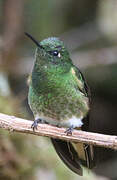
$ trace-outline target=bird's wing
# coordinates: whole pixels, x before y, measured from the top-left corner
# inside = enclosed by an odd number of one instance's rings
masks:
[[[76,81],[78,89],[86,96],[89,97],[90,100],[90,90],[83,75],[79,69],[75,66],[72,66],[71,68],[71,72],[74,77],[75,79],[76,77]]]
[[[81,164],[82,164],[87,167],[90,168],[92,168],[94,165],[94,159],[93,150],[93,146],[87,144],[79,143],[72,143],[73,146],[79,157]],[[89,98],[89,103],[91,99],[90,96],[90,90],[83,75],[79,69],[75,66],[73,66],[72,72],[76,78],[78,88],[85,96]],[[81,130],[88,131],[89,123],[89,115],[88,113],[87,117],[86,117],[82,120],[83,122],[83,127],[82,125]]]

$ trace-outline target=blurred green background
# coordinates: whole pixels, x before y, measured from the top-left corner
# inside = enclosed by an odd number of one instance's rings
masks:
[[[3,113],[33,120],[33,117],[27,102],[28,87],[27,82],[28,75],[30,74],[34,60],[35,45],[30,40],[25,37],[24,32],[27,32],[31,34],[38,40],[53,36],[58,37],[63,40],[70,52],[73,62],[82,70],[91,89],[92,99],[90,121],[90,131],[106,134],[117,135],[117,1],[113,0],[45,0],[1,0],[0,3],[0,112]],[[117,173],[116,169],[117,165],[117,152],[109,149],[95,147],[95,156],[96,166],[92,172],[85,170],[84,176],[80,177],[76,175],[63,164],[56,154],[48,138],[5,132],[7,131],[0,130],[0,180],[40,180],[58,180],[62,179],[67,180],[108,179],[117,180]]]

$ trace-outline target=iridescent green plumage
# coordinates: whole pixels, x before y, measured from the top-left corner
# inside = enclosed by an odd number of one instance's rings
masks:
[[[45,119],[48,123],[48,118],[53,118],[53,121],[58,121],[57,123],[59,126],[59,122],[66,121],[74,116],[77,118],[81,118],[81,119],[86,116],[89,110],[89,104],[86,89],[85,91],[85,86],[83,78],[79,70],[73,65],[68,52],[64,47],[62,42],[55,38],[50,38],[46,40],[45,40],[40,43],[43,47],[45,49],[42,49],[38,48],[36,52],[36,59],[33,71],[32,72],[32,78],[29,91],[29,100],[31,108],[32,109],[35,116],[46,117],[48,117]],[[59,48],[60,57],[53,57],[52,52],[56,50],[58,51]]]
[[[89,111],[89,105],[88,88],[85,81],[83,76],[77,67],[73,65],[68,52],[64,46],[63,42],[56,38],[48,38],[39,43],[34,40],[38,46],[35,56],[36,60],[32,72],[28,96],[29,104],[32,110],[36,120],[39,119],[43,122],[62,127],[73,128],[78,128],[84,125],[82,121],[87,115]],[[82,157],[77,156],[76,160],[76,164],[73,163],[73,160],[69,159],[71,158],[68,146],[67,150],[69,155],[68,160],[64,153],[64,149],[61,150],[58,146],[60,147],[61,140],[58,144],[56,140],[52,140],[54,145],[57,152],[61,158],[67,165],[69,167],[75,172],[81,175],[82,171],[79,164],[79,159],[83,159],[83,161],[87,161],[88,154],[87,156],[84,151]],[[75,145],[70,145],[75,153],[76,151]],[[35,125],[33,123],[33,128]],[[74,152],[73,155],[74,157]]]

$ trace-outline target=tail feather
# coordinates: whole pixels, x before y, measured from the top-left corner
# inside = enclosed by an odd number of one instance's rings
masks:
[[[83,174],[83,170],[81,166],[82,165],[91,169],[92,168],[93,168],[95,164],[93,152],[93,146],[91,145],[86,144],[82,143],[77,143],[69,142],[61,140],[55,139],[51,139],[53,145],[58,155],[61,159],[67,166],[69,168],[74,172],[77,174],[82,176]],[[81,129],[85,131],[89,130],[88,129],[89,121],[89,114],[87,117],[83,119],[83,125]]]
[[[83,174],[83,170],[80,164],[89,168],[92,168],[94,166],[93,151],[93,147],[90,145],[85,144],[81,143],[72,143],[72,144],[69,142],[61,140],[51,138],[52,143],[58,155],[61,159],[67,166],[69,168],[74,172],[79,175],[82,176]]]
[[[82,169],[80,165],[79,158],[76,152],[71,144],[71,143],[61,140],[51,138],[52,143],[57,153],[61,159],[67,166],[69,168],[74,172],[81,176],[83,175],[83,173]]]

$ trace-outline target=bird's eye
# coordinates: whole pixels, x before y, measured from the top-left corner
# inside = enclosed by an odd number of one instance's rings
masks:
[[[60,52],[56,50],[54,51],[50,51],[50,54],[54,56],[58,56],[60,59],[61,55]]]
[[[54,56],[58,56],[59,52],[56,50],[54,51],[52,51],[52,53]]]

